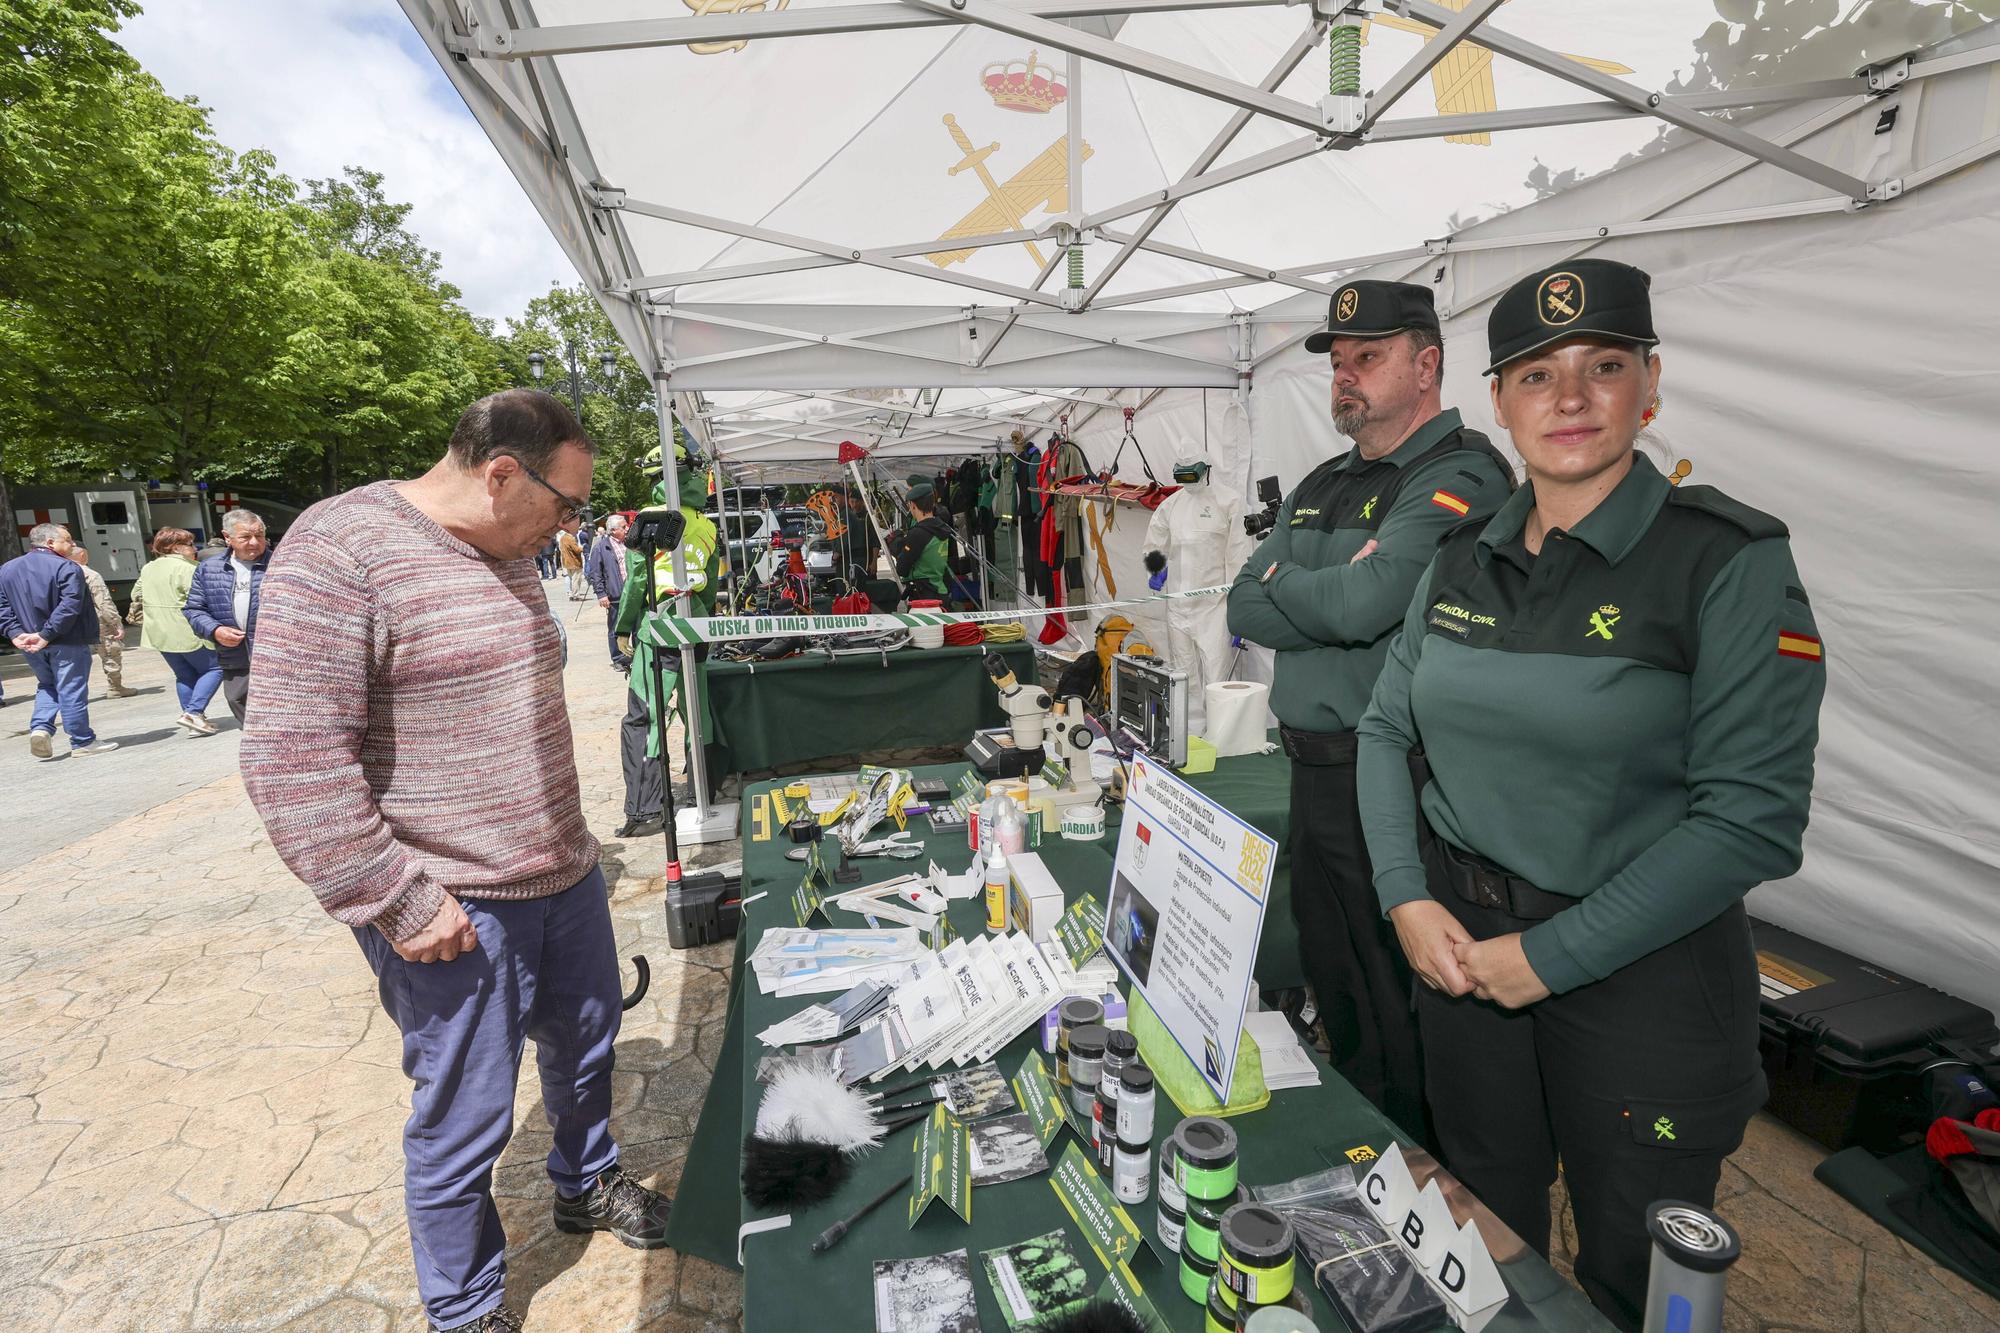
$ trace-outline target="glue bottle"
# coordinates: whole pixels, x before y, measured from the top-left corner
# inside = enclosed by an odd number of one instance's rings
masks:
[[[986,926],[989,933],[996,934],[1004,932],[1008,925],[1008,905],[1010,878],[1006,853],[996,839],[986,854],[984,877],[984,898],[986,913]]]

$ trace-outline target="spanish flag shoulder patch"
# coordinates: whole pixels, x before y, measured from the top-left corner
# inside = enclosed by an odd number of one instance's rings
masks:
[[[1466,501],[1454,494],[1441,489],[1434,492],[1430,502],[1461,516],[1468,516],[1470,506]]]
[[[1821,640],[1813,636],[1791,632],[1781,631],[1778,640],[1778,655],[1814,661],[1823,661],[1823,650]]]

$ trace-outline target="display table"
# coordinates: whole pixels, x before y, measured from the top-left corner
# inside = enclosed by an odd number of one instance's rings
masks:
[[[710,662],[705,679],[713,701],[716,735],[712,750],[720,750],[726,773],[754,772],[838,757],[925,747],[964,746],[974,730],[1004,723],[993,683],[979,664],[980,646],[932,649],[907,647],[886,653],[858,653],[837,657],[818,652],[769,662]],[[1026,641],[993,647],[1023,679],[1035,679],[1034,645]]]
[[[1003,1333],[1007,1326],[979,1267],[978,1253],[1063,1227],[1096,1283],[1104,1273],[1049,1185],[1049,1173],[974,1190],[969,1225],[938,1203],[911,1227],[896,1199],[873,1213],[827,1255],[810,1254],[812,1238],[898,1177],[908,1179],[910,1129],[891,1136],[884,1150],[859,1160],[849,1183],[830,1202],[794,1213],[789,1228],[749,1235],[743,1242],[744,1327],[762,1333],[778,1330],[869,1330],[873,1328],[872,1260],[970,1250],[982,1329]],[[793,924],[788,900],[802,867],[783,858],[790,845],[768,817],[759,829],[753,807],[775,784],[757,784],[745,791],[744,884],[745,907],[732,978],[727,1034],[676,1197],[670,1245],[733,1266],[737,1256],[737,1226],[763,1216],[742,1199],[737,1178],[741,1145],[758,1101],[756,1060],[768,1052],[753,1035],[820,998],[763,996],[744,962],[765,929]],[[1405,1137],[1317,1058],[1323,1086],[1274,1092],[1267,1108],[1231,1121],[1240,1138],[1242,1179],[1249,1184],[1274,1182],[1347,1161],[1350,1150],[1381,1151]],[[1488,1329],[1598,1330],[1607,1328],[1579,1293],[1494,1224],[1492,1245],[1512,1297]],[[1170,1329],[1200,1330],[1203,1311],[1180,1294],[1174,1268],[1147,1249],[1132,1264],[1134,1273]],[[1105,844],[1047,844],[1051,865],[1068,895],[1105,892],[1110,876],[1109,838]],[[912,831],[927,838],[929,855],[948,871],[960,871],[971,861],[963,834],[930,835],[923,819],[912,819]],[[952,903],[952,921],[968,936],[983,930],[981,903],[972,900]],[[865,882],[880,882],[924,862],[860,861]],[[1009,1078],[1035,1044],[1026,1034],[1001,1051],[996,1062]],[[1156,1142],[1170,1134],[1181,1117],[1163,1097],[1156,1123]],[[1314,1318],[1322,1330],[1341,1330],[1342,1322],[1315,1291]],[[1151,1200],[1128,1210],[1154,1243]],[[1274,906],[1267,916],[1267,935],[1291,931]],[[1052,1164],[1071,1142],[1065,1130],[1048,1148]],[[955,776],[962,764],[919,770],[924,775]],[[836,911],[842,925],[861,924],[859,917]],[[1095,852],[1096,861],[1071,859],[1071,853]]]

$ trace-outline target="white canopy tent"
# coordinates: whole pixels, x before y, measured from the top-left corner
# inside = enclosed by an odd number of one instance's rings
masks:
[[[2000,407],[2000,383],[1980,358],[1999,335],[2000,45],[1968,6],[1937,0],[1666,0],[1615,6],[1572,0],[1377,0],[1344,8],[1253,0],[945,0],[817,4],[762,0],[403,0],[405,9],[677,415],[724,463],[773,479],[829,474],[842,439],[873,449],[888,467],[991,450],[1015,426],[1035,432],[1064,414],[1093,464],[1109,461],[1128,405],[1155,467],[1202,452],[1240,497],[1261,474],[1292,482],[1340,445],[1326,421],[1324,367],[1297,346],[1343,278],[1364,274],[1431,283],[1447,324],[1448,400],[1491,429],[1479,359],[1490,300],[1521,272],[1592,249],[1652,271],[1669,406],[1648,446],[1788,521],[1830,650],[1813,834],[1802,874],[1758,893],[1756,911],[1992,1006],[2000,1006],[2000,916],[1991,907],[2000,825],[1978,758],[2000,740],[1990,689],[2000,545],[1982,511],[2000,489],[1981,440]],[[1327,99],[1328,27],[1361,29],[1361,100]],[[1122,515],[1108,543],[1117,577],[1137,586],[1143,521]]]

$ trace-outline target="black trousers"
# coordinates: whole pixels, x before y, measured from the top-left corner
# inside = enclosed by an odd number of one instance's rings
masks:
[[[621,653],[618,647],[618,637],[616,627],[619,611],[615,597],[611,606],[606,608],[607,620],[607,636],[610,655],[614,667],[623,667],[629,665],[629,659]]]
[[[230,669],[224,668],[221,686],[221,692],[230,711],[239,724],[246,720],[249,669]]]
[[[1749,1118],[1764,1101],[1766,1088],[1757,1048],[1759,987],[1747,916],[1740,903],[1700,928],[1599,981],[1513,1012],[1469,996],[1452,998],[1419,986],[1418,1005],[1434,1122],[1444,1161],[1452,1173],[1528,1244],[1547,1256],[1550,1230],[1549,1192],[1560,1157],[1578,1232],[1575,1276],[1596,1307],[1622,1329],[1641,1328],[1650,1258],[1644,1211],[1656,1200],[1675,1199],[1712,1207],[1722,1160],[1740,1144]],[[1478,940],[1523,931],[1537,923],[1465,902],[1441,881],[1434,848],[1427,848],[1432,892]]]
[[[647,758],[648,738],[652,728],[651,714],[639,695],[628,690],[628,707],[620,729],[620,754],[625,793],[624,810],[627,820],[660,815],[664,810],[663,768],[660,756]]]
[[[1390,1119],[1418,1140],[1429,1143],[1423,1091],[1423,1062],[1412,1002],[1412,974],[1391,925],[1383,916],[1374,887],[1357,804],[1355,768],[1352,760],[1323,766],[1292,762],[1290,796],[1291,904],[1298,930],[1301,960],[1328,1037],[1333,1068]]]

